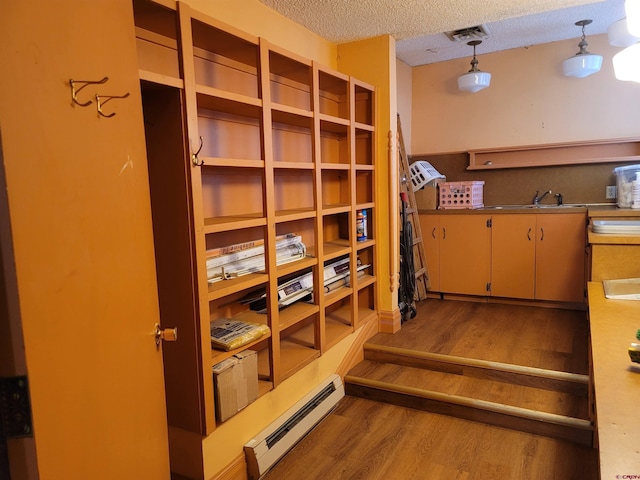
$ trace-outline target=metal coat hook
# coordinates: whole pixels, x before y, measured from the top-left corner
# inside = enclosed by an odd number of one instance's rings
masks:
[[[76,80],[70,79],[69,82],[71,88],[72,102],[80,106],[85,107],[89,105],[94,101],[90,100],[84,103],[79,102],[77,98],[78,93],[87,86],[90,85],[103,84],[108,81],[108,77],[105,76],[104,78],[98,81],[94,81]],[[83,84],[78,88],[76,90],[76,84]]]
[[[203,147],[203,137],[201,136],[199,137],[200,143],[199,147],[197,151],[191,155],[191,157],[193,164],[197,166],[201,166],[204,165],[204,161],[200,160],[198,156],[201,151]]]
[[[113,99],[123,99],[128,97],[131,93],[126,93],[126,94],[119,96],[95,95],[97,106],[97,110],[99,114],[104,117],[108,118],[112,117],[117,114],[114,112],[110,114],[105,114],[102,110],[102,106],[108,102]]]

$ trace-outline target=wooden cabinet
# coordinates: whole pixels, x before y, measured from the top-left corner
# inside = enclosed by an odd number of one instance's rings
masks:
[[[492,251],[491,274],[491,295],[499,297],[530,299],[535,298],[536,242],[536,215],[518,214],[502,214],[492,216]]]
[[[206,436],[216,428],[212,366],[246,348],[258,351],[259,393],[264,394],[313,361],[364,323],[377,318],[376,226],[375,175],[375,91],[372,86],[301,57],[212,19],[179,2],[177,11],[146,0],[134,0],[134,6],[147,139],[161,311],[168,324],[178,324],[182,339],[165,352],[169,425]],[[206,262],[208,250],[249,241],[264,242],[264,269],[218,281],[208,280]],[[210,322],[224,317],[268,325],[271,333],[232,352],[211,349]],[[281,309],[277,287],[303,275],[311,276],[313,284],[312,298]],[[307,254],[293,263],[280,264],[276,254],[277,237],[293,232],[301,237]],[[349,281],[335,288],[325,288],[324,272],[334,261],[348,261]],[[361,209],[367,211],[367,239],[356,239],[356,216]],[[243,298],[264,294],[266,314],[250,310]]]
[[[425,252],[426,262],[426,266],[430,283],[430,291],[436,292],[440,291],[440,229],[440,221],[441,215],[431,214],[420,214],[419,218]]]
[[[506,214],[494,215],[492,221],[492,245],[491,296],[581,303],[585,300],[586,219],[584,213],[548,213],[546,214]]]
[[[432,291],[468,295],[487,295],[487,290],[490,279],[490,248],[491,232],[489,225],[490,215],[485,215],[445,214],[441,215],[421,215],[420,220],[424,238],[428,272],[430,277]]]
[[[581,303],[585,300],[586,222],[585,213],[502,214],[488,215],[475,212],[452,214],[420,214],[420,220],[432,292],[538,300]]]

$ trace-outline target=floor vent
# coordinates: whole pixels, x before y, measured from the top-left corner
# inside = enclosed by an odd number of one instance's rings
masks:
[[[258,480],[326,415],[330,412],[344,395],[344,388],[341,379],[338,375],[333,375],[304,397],[277,419],[268,427],[246,444],[244,448],[248,467],[248,480]]]

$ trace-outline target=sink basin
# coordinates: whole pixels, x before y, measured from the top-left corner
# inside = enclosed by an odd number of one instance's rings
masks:
[[[498,210],[505,209],[503,210],[518,209],[549,209],[572,208],[577,208],[584,207],[584,205],[576,204],[565,204],[561,205],[545,204],[537,205],[528,204],[524,205],[508,205],[486,206],[483,208],[487,209],[491,209]]]
[[[536,206],[532,205],[529,207],[534,208],[580,208],[585,206],[583,205],[572,204],[554,205],[548,205],[544,204],[546,205],[538,205]]]

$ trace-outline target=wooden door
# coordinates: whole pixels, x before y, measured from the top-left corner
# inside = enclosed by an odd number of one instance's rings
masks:
[[[162,351],[154,340],[154,325],[159,319],[147,169],[140,92],[137,73],[132,8],[130,0],[56,1],[35,0],[28,2],[3,2],[0,18],[0,117],[8,210],[1,218],[3,232],[10,228],[16,289],[10,301],[17,301],[24,342],[14,347],[23,348],[30,388],[35,450],[39,478],[64,479],[169,478],[167,430],[162,367]],[[108,77],[105,83],[87,86],[78,93],[79,103],[92,102],[85,107],[72,103],[69,80],[98,80]],[[129,97],[109,100],[102,109],[107,117],[98,114],[95,95],[122,96],[129,93]]]
[[[537,214],[536,251],[536,280],[535,285],[536,299],[581,303],[585,301],[585,276],[586,220],[584,214],[570,214]]]
[[[487,285],[490,280],[490,229],[488,225],[489,216],[477,214],[469,215],[459,214],[441,215],[440,224],[442,236],[440,243],[440,284],[442,292],[470,295],[487,295]]]
[[[491,296],[527,299],[534,299],[535,273],[535,253],[536,215],[518,214],[501,214],[492,216],[492,252],[491,275]]]
[[[439,219],[440,215],[430,215],[420,214],[419,218],[427,265],[426,264],[430,285],[430,291],[439,292],[440,290],[439,247],[441,232]]]

